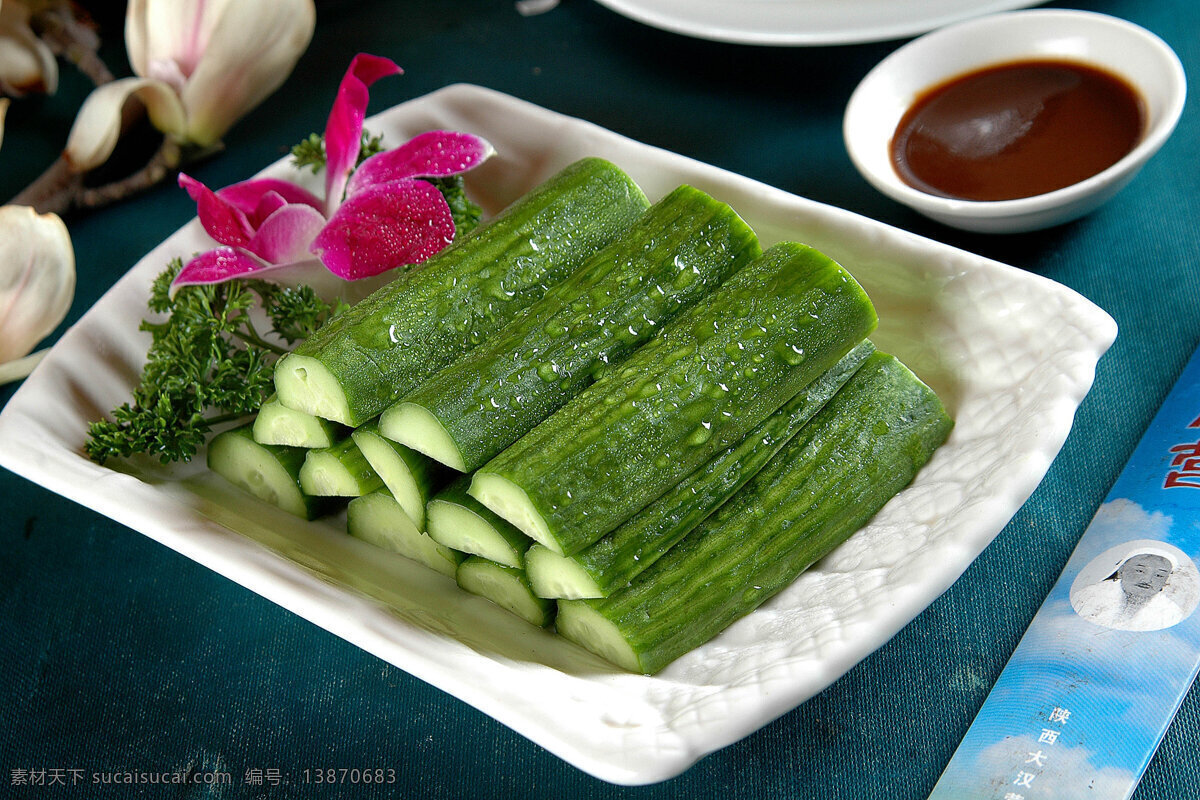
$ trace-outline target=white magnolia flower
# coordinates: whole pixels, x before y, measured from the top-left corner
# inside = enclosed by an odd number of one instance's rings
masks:
[[[180,144],[208,147],[217,144],[232,125],[278,88],[288,76],[311,39],[315,26],[314,0],[275,0],[249,3],[244,0],[131,0],[127,11],[125,37],[130,62],[137,77],[116,80],[95,90],[82,106],[69,136],[65,156],[77,171],[87,171],[108,159],[120,134],[121,110],[128,97],[135,95],[145,104],[152,123]]]
[[[36,36],[29,24],[31,12],[28,6],[19,0],[0,0],[0,87],[15,94],[38,93],[52,94],[57,90],[58,72],[56,59],[50,48]]]
[[[6,205],[0,207],[0,384],[23,376],[30,372],[40,358],[40,354],[24,358],[43,338],[53,331],[64,318],[72,302],[75,286],[75,262],[72,244],[66,227],[60,218],[53,214],[38,215],[31,207]],[[2,143],[4,117],[9,101],[0,97],[0,143]]]
[[[31,207],[7,205],[0,207],[0,382],[22,377],[32,369],[37,360],[23,358],[62,321],[70,307],[75,290],[75,259],[67,228],[59,217],[53,214],[38,215]]]

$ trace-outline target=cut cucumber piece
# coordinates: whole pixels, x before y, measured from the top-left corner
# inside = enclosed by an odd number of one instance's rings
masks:
[[[438,417],[428,409],[414,402],[403,401],[385,410],[380,418],[380,429],[389,439],[403,444],[426,456],[459,472],[469,472],[473,470],[465,460],[461,448]],[[459,362],[455,362],[446,370],[453,370]],[[476,353],[481,348],[477,348],[471,352]]]
[[[680,186],[649,209],[630,229],[587,261],[581,269],[549,291],[502,330],[429,379],[380,416],[382,434],[422,452],[462,472],[474,472],[594,381],[601,366],[618,363],[657,333],[663,325],[699,301],[741,267],[762,254],[753,230],[727,205],[690,186]]]
[[[347,528],[350,535],[388,551],[400,554],[452,578],[465,555],[440,545],[415,526],[408,514],[385,488],[351,500],[347,509]]]
[[[280,402],[289,407],[356,427],[374,417],[446,365],[492,335],[632,224],[649,205],[641,191],[625,173],[605,160],[590,158],[576,162],[525,195],[491,221],[429,259],[420,271],[404,279],[392,281],[322,327],[276,364],[275,383]]]
[[[478,556],[470,556],[459,565],[456,575],[457,584],[466,591],[486,598],[534,625],[544,627],[552,623],[555,615],[555,601],[537,597],[532,591],[523,570],[489,561]]]
[[[332,421],[286,407],[273,396],[260,408],[253,424],[253,438],[261,444],[301,447],[309,449],[326,448],[345,438],[350,432],[346,427]]]
[[[580,645],[610,662],[630,672],[652,674],[659,670],[646,666],[642,656],[618,622],[611,621],[603,610],[596,607],[588,600],[564,600],[558,600],[559,610],[556,621],[556,631],[565,638]]]
[[[259,444],[253,440],[252,423],[217,434],[209,444],[207,454],[207,467],[228,481],[264,501],[303,519],[312,519],[334,510],[341,504],[327,497],[316,497],[302,491],[299,476],[307,451],[302,448]]]
[[[484,506],[467,493],[471,476],[462,476],[429,501],[427,513],[429,536],[443,545],[511,567],[523,567],[524,554],[533,541],[514,526]]]
[[[384,487],[384,483],[359,449],[352,438],[346,438],[329,448],[309,450],[299,473],[300,486],[309,495],[324,496],[357,497],[368,494]]]
[[[912,479],[949,434],[952,424],[936,395],[894,358],[880,352],[872,356],[837,395],[740,491],[633,582],[603,599],[560,601],[557,632],[630,671],[653,674],[684,653],[705,642],[789,585],[797,576],[860,528]]]
[[[353,431],[352,437],[358,448],[392,495],[410,516],[418,529],[424,530],[426,526],[426,506],[431,497],[452,479],[453,472],[429,458],[405,446],[381,436],[376,423],[369,423]]]
[[[570,556],[601,538],[713,457],[734,444],[843,357],[875,328],[877,316],[864,291],[844,269],[816,250],[793,242],[777,245],[730,278],[703,303],[686,311],[627,359],[619,369],[598,381],[475,473],[471,494],[556,553]]]
[[[551,545],[555,540],[545,519],[536,509],[528,494],[517,484],[503,475],[487,472],[475,472],[472,477],[468,492],[487,508],[512,524],[535,541],[545,543],[555,552],[561,552],[557,545]]]
[[[876,349],[868,340],[853,349],[835,365],[744,437],[740,443],[722,452],[606,536],[572,556],[561,556],[538,544],[527,552],[525,566],[535,593],[542,597],[575,599],[603,597],[624,586],[661,557],[684,536],[756,475],[782,447],[810,421]]]
[[[591,549],[600,546],[608,536],[573,556],[560,555],[539,543],[530,547],[525,554],[525,567],[532,589],[537,596],[549,599],[568,599],[601,598],[612,592],[601,587],[597,580],[584,566],[582,559]],[[647,511],[634,516],[635,520],[651,512]]]

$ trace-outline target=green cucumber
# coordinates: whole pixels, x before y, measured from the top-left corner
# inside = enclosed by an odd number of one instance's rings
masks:
[[[470,494],[559,555],[572,555],[616,528],[716,454],[734,444],[843,357],[875,328],[877,316],[864,291],[844,269],[816,250],[793,242],[777,245],[732,276],[701,305],[684,312],[610,374],[606,375],[475,473]]]
[[[608,162],[590,157],[574,163],[512,204],[490,223],[468,234],[427,261],[421,270],[404,279],[392,281],[344,313],[337,315],[276,364],[275,383],[280,402],[289,407],[356,427],[368,421],[440,369],[480,343],[545,294],[547,288],[571,275],[585,260],[627,228],[649,206],[642,192],[624,172]]]
[[[555,286],[501,331],[428,380],[381,415],[380,430],[386,435],[462,472],[471,472],[483,465],[592,383],[599,368],[622,361],[677,315],[697,302],[744,265],[762,254],[753,230],[727,205],[690,186],[680,186],[649,209],[630,229],[586,262],[579,271]]]
[[[299,473],[300,486],[307,494],[318,496],[358,497],[376,491],[385,485],[352,439],[348,437],[328,448],[309,450]]]
[[[253,438],[261,444],[290,446],[310,449],[330,447],[349,433],[346,427],[334,422],[286,407],[273,395],[260,408],[253,424]]]
[[[832,400],[738,493],[633,582],[604,599],[564,600],[559,605],[558,632],[629,671],[653,674],[684,653],[705,642],[788,586],[797,576],[860,528],[912,479],[950,432],[952,423],[935,394],[893,357],[879,352],[871,357]]]
[[[388,551],[396,553],[429,567],[452,578],[465,555],[436,543],[415,525],[405,510],[385,488],[351,500],[347,508],[347,530],[350,535]]]
[[[370,423],[354,430],[351,435],[362,454],[393,496],[405,510],[419,529],[425,530],[426,506],[431,497],[451,480],[452,472],[440,464],[417,452],[382,436],[376,423]]]
[[[443,545],[511,567],[524,567],[524,552],[531,546],[532,540],[514,526],[485,507],[467,493],[471,476],[463,476],[437,494],[427,505],[428,535]]]
[[[853,349],[844,358],[749,433],[740,443],[722,452],[605,537],[572,556],[560,556],[538,543],[526,553],[525,567],[535,593],[542,597],[575,599],[603,597],[624,586],[652,564],[749,481],[828,402],[874,351],[874,345],[867,340]]]
[[[210,441],[207,452],[207,465],[210,470],[249,493],[296,516],[310,520],[334,510],[341,504],[328,497],[317,497],[302,491],[299,475],[307,453],[304,448],[258,444],[254,439],[251,423],[218,434]]]
[[[459,565],[456,575],[457,584],[464,590],[488,599],[534,625],[541,627],[548,626],[554,620],[556,601],[538,598],[532,591],[523,570],[489,561],[478,556],[470,556]]]

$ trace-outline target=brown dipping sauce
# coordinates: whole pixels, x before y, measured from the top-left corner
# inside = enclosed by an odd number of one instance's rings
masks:
[[[947,197],[984,201],[1007,200],[1037,195],[1065,187],[1103,171],[1129,153],[1143,136],[1145,105],[1135,90],[1118,77],[1093,67],[1067,61],[1031,60],[988,67],[935,86],[920,96],[900,121],[891,144],[892,161],[901,180],[924,192]]]

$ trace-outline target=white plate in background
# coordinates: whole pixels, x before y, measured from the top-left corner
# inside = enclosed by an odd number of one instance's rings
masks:
[[[914,36],[944,25],[984,14],[1036,5],[1040,0],[596,0],[617,13],[657,28],[703,39],[746,44],[788,46],[820,46],[884,41]]]
[[[909,488],[892,500],[870,524],[773,600],[654,677],[626,674],[549,632],[533,627],[438,575],[346,536],[338,518],[308,523],[266,506],[204,471],[201,462],[165,467],[149,459],[101,468],[83,455],[87,424],[129,399],[149,342],[139,330],[151,281],[171,259],[211,246],[195,219],[146,256],[68,331],[0,413],[0,465],[145,534],[494,717],[582,770],[615,783],[646,783],[672,777],[708,753],[742,738],[822,690],[897,632],[956,580],[1031,494],[1068,435],[1076,407],[1091,385],[1097,361],[1116,336],[1113,320],[1079,294],[1050,280],[800,197],[483,88],[458,84],[390,109],[366,123],[393,144],[433,128],[465,130],[488,138],[499,154],[467,175],[468,191],[491,214],[570,162],[585,156],[604,156],[628,171],[652,200],[687,182],[731,204],[758,232],[765,246],[790,238],[819,247],[847,267],[870,293],[882,320],[874,342],[898,356],[939,392],[957,425],[951,436]],[[264,172],[310,182],[282,161]]]

